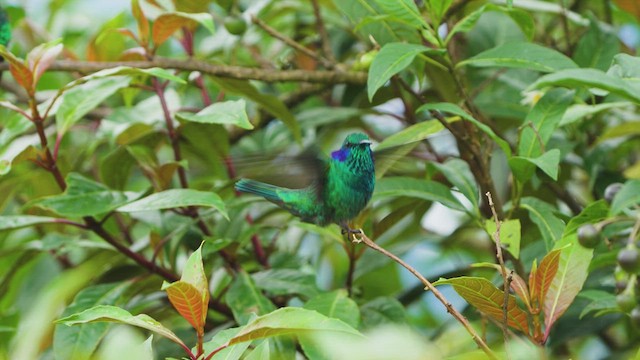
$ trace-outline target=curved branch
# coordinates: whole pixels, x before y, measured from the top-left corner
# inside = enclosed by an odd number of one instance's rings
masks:
[[[86,74],[120,66],[125,66],[139,68],[150,68],[157,67],[188,71],[197,71],[204,74],[226,78],[253,80],[268,82],[295,82],[365,84],[367,79],[367,72],[353,72],[318,70],[311,71],[303,70],[269,70],[254,68],[216,64],[201,60],[191,59],[177,59],[157,57],[150,61],[95,62],[70,60],[59,60],[52,63],[48,70],[55,71],[77,72]],[[9,69],[8,63],[1,63],[0,71]]]

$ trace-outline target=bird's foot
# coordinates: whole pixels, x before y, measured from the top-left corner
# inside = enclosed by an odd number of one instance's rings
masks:
[[[358,243],[362,242],[362,238],[357,235],[362,235],[363,233],[362,229],[352,229],[348,227],[343,227],[342,230],[342,235],[347,234],[347,237],[354,243]]]

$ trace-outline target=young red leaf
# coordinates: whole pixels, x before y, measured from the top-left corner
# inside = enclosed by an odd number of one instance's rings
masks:
[[[510,287],[518,296],[525,304],[531,312],[531,306],[530,297],[528,289],[527,284],[524,279],[514,272],[512,275],[512,280],[510,284]]]
[[[562,249],[557,249],[550,252],[542,259],[533,279],[533,283],[531,283],[532,289],[533,287],[532,293],[534,293],[538,304],[542,305],[546,294],[557,272]]]
[[[579,245],[577,241],[577,236],[575,233],[559,240],[556,244],[556,248],[562,249],[557,271],[549,286],[543,304],[545,325],[544,342],[548,337],[551,329],[556,320],[564,313],[573,301],[581,289],[588,275],[588,268],[593,255],[593,249],[588,249]]]
[[[474,277],[459,277],[450,279],[440,279],[433,285],[447,284],[452,285],[455,291],[469,303],[483,313],[500,323],[503,321],[503,314],[504,292],[499,289],[488,280],[484,278]],[[517,304],[514,296],[509,294],[507,305],[507,325],[528,334],[529,330],[527,315]]]
[[[203,296],[204,294],[197,289],[192,285],[183,281],[178,281],[170,284],[166,283],[164,284],[162,289],[166,291],[169,299],[173,306],[180,314],[184,318],[196,329],[198,333],[202,333],[204,328],[204,323],[206,316],[206,304],[203,306],[204,301]]]
[[[49,68],[55,59],[63,49],[63,45],[59,43],[59,40],[43,44],[42,44],[30,51],[27,57],[27,61],[30,69],[33,75],[32,81],[34,90],[38,82],[43,73]]]
[[[139,4],[138,0],[132,0],[132,11],[133,15],[136,20],[138,27],[138,32],[141,44],[142,45],[148,44],[149,34],[149,21],[145,16]]]
[[[0,45],[0,55],[9,63],[9,67],[10,71],[16,82],[30,94],[32,94],[36,91],[33,87],[33,75],[31,71],[27,65],[26,65],[25,61],[15,56],[4,47]]]
[[[174,32],[183,27],[191,28],[198,24],[193,20],[174,13],[165,13],[158,17],[153,24],[152,31],[152,38],[156,47],[160,45],[168,39]]]
[[[209,293],[207,278],[204,272],[200,247],[188,259],[182,274],[181,280],[173,283],[163,283],[162,290],[166,290],[168,295],[169,299],[179,313],[197,330],[199,334],[203,334],[210,294]]]

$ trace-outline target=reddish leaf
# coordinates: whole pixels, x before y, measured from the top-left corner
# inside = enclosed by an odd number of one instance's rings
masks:
[[[531,270],[529,276],[529,284],[530,298],[534,304],[532,304],[535,308],[539,309],[540,304],[537,301],[538,297],[537,296],[536,290],[533,285],[535,281],[537,270],[537,259],[534,259]]]
[[[139,42],[138,38],[136,36],[130,29],[124,28],[119,28],[114,30],[117,31],[117,32],[136,41],[137,42]]]
[[[154,44],[158,46],[167,40],[174,32],[183,27],[193,28],[197,24],[195,21],[174,13],[166,13],[159,16],[154,22],[152,30],[152,36]]]
[[[208,283],[204,272],[200,247],[188,259],[182,274],[181,280],[171,283],[163,283],[162,290],[166,290],[170,301],[179,313],[197,330],[200,335],[203,333],[209,299],[209,294]]]
[[[529,293],[527,285],[523,278],[514,272],[512,275],[512,280],[510,284],[510,287],[518,296],[525,304],[529,310],[531,310],[531,306]]]
[[[10,52],[3,46],[0,46],[0,55],[9,63],[10,67],[10,71],[16,82],[30,94],[33,94],[35,91],[33,87],[33,75],[31,71],[22,59],[18,58]]]
[[[550,285],[556,274],[558,269],[558,266],[562,249],[557,249],[550,252],[542,259],[533,279],[533,283],[529,284],[532,286],[532,292],[535,296],[538,305],[542,305]]]
[[[203,306],[204,301],[203,296],[204,294],[197,289],[192,285],[183,281],[178,281],[162,287],[167,293],[168,297],[173,306],[180,314],[184,318],[200,333],[203,332],[205,317],[206,319],[206,305]]]
[[[447,284],[452,285],[457,293],[465,299],[470,304],[483,313],[500,323],[503,321],[503,314],[504,292],[499,289],[488,280],[484,278],[474,277],[459,277],[450,279],[440,279],[433,285]],[[507,325],[528,334],[529,330],[527,315],[517,304],[514,296],[509,294],[507,305]]]
[[[545,296],[543,305],[545,321],[545,332],[543,342],[548,338],[550,330],[555,322],[567,309],[573,301],[581,289],[588,275],[588,268],[593,255],[593,249],[586,249],[577,243],[577,235],[573,234],[559,240],[556,244],[556,248],[562,249],[557,271],[552,281]]]
[[[63,45],[55,41],[39,45],[39,46],[30,51],[27,57],[27,61],[30,69],[33,75],[32,81],[34,90],[43,73],[49,68],[55,59],[63,49]]]
[[[132,0],[132,11],[133,15],[136,20],[138,27],[138,31],[140,40],[143,46],[148,43],[149,35],[149,22],[142,11],[138,2],[138,0]]]
[[[121,55],[119,59],[121,61],[139,61],[146,60],[145,54],[145,50],[143,48],[139,47],[135,47],[135,48],[128,49],[124,51]]]

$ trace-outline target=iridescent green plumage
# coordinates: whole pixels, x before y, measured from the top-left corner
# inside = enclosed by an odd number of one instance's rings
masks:
[[[247,179],[242,179],[236,183],[235,188],[239,191],[259,195],[287,210],[298,217],[303,221],[317,224],[323,226],[333,223],[341,225],[344,229],[348,230],[347,222],[357,216],[364,208],[370,199],[375,185],[375,178],[374,163],[369,138],[364,134],[358,133],[348,135],[339,150],[333,152],[330,158],[319,161],[318,166],[317,177],[310,186],[300,189],[289,189]]]
[[[11,30],[9,20],[6,12],[1,6],[0,9],[0,44],[4,46],[8,45],[11,39]]]

